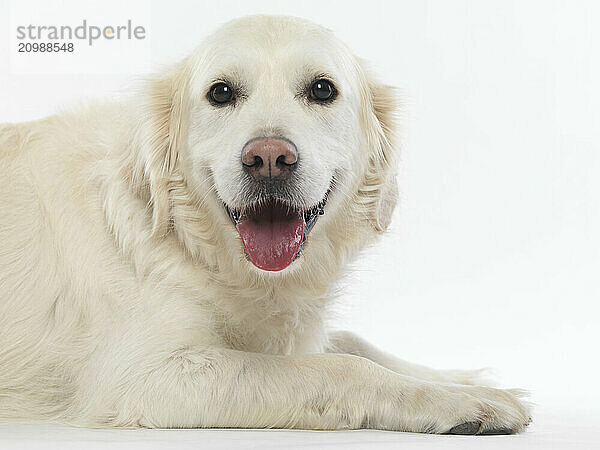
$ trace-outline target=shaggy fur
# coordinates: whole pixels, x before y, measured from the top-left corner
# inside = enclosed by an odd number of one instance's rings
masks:
[[[187,59],[143,84],[139,94],[121,103],[99,103],[31,123],[0,125],[0,419],[54,421],[93,427],[285,427],[319,429],[370,428],[424,432],[517,432],[529,422],[528,408],[518,399],[519,393],[477,385],[480,373],[463,371],[437,371],[408,363],[382,353],[348,332],[326,332],[323,318],[334,285],[351,259],[388,226],[396,200],[393,90],[373,80],[362,64],[327,30],[299,19],[257,16],[231,22],[211,36]],[[297,145],[301,160],[292,199],[305,207],[315,204],[331,189],[325,212],[312,231],[300,258],[280,272],[262,272],[249,262],[224,206],[243,206],[247,189],[240,162],[241,147],[253,136],[283,135]],[[310,105],[302,95],[303,82],[323,73],[334,79],[340,93],[330,105]],[[233,106],[215,108],[205,97],[210,84],[226,77],[244,93]]]

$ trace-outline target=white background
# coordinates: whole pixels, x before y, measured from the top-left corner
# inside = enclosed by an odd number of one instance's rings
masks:
[[[149,18],[150,67],[157,69],[186,55],[206,34],[229,19],[252,13],[288,14],[310,18],[334,30],[360,56],[369,60],[384,81],[400,88],[403,105],[402,200],[389,234],[357,262],[335,309],[334,325],[355,330],[381,347],[404,358],[438,367],[459,368],[495,367],[503,384],[530,389],[539,409],[557,417],[578,417],[598,423],[600,398],[598,343],[600,252],[600,3],[592,1],[340,1],[170,1],[147,3],[139,17]],[[106,51],[95,73],[53,74],[41,64],[38,73],[18,74],[8,63],[12,47],[8,2],[0,3],[0,122],[37,119],[86,97],[104,97],[126,93],[135,80],[124,66],[105,73],[113,62]],[[91,18],[97,5],[55,1],[55,18],[61,10]],[[123,17],[122,2],[102,1],[102,9]],[[44,2],[27,2],[34,11]]]

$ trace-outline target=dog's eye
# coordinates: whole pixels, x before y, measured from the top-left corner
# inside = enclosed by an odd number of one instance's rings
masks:
[[[312,85],[310,91],[310,98],[315,101],[320,102],[324,102],[328,101],[333,100],[336,94],[336,90],[332,83],[325,79],[317,79]]]
[[[227,84],[223,82],[219,82],[210,87],[209,94],[209,98],[213,103],[221,105],[231,102],[233,99],[233,89]]]

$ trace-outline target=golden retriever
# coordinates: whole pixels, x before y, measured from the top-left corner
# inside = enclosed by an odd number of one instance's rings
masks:
[[[374,80],[360,61],[326,29],[306,21],[288,17],[254,16],[230,22],[206,39],[189,58],[144,83],[140,92],[121,102],[100,103],[32,122],[0,126],[0,416],[3,420],[54,421],[93,427],[268,427],[318,429],[368,428],[434,433],[477,434],[515,433],[530,423],[529,411],[518,390],[502,390],[479,385],[479,372],[439,371],[411,364],[382,353],[351,333],[326,331],[323,317],[334,285],[350,261],[388,225],[396,201],[394,129],[394,90]]]

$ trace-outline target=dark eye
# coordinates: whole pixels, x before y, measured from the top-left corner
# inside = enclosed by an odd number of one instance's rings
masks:
[[[336,90],[332,83],[325,79],[317,79],[312,85],[310,91],[310,99],[320,102],[324,102],[329,101],[334,99],[336,94]]]
[[[231,102],[233,99],[233,89],[227,84],[223,82],[219,82],[211,86],[209,93],[209,100],[216,104],[222,105]]]

